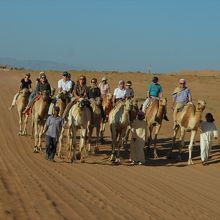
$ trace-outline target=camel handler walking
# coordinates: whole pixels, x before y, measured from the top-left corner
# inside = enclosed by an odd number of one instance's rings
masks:
[[[31,86],[32,82],[30,78],[30,73],[26,73],[24,78],[22,78],[20,84],[18,92],[16,93],[13,99],[11,106],[9,107],[9,111],[10,110],[15,106],[16,102],[17,99],[21,91],[21,90],[26,88],[27,89],[31,92],[30,89],[31,91]]]
[[[131,153],[130,158],[132,162],[130,162],[134,165],[138,164],[139,165],[145,164],[145,157],[144,150],[145,144],[147,140],[147,131],[148,129],[146,121],[144,120],[145,116],[145,114],[141,111],[139,111],[136,118],[131,125]]]
[[[176,121],[176,118],[177,112],[181,110],[187,103],[192,102],[192,97],[189,89],[186,85],[186,80],[184,79],[180,79],[179,82],[179,86],[175,88],[173,94],[172,93],[173,99],[172,107],[173,111],[173,116],[174,124],[173,128],[174,130],[177,124]]]
[[[200,132],[201,130],[200,137],[200,148],[202,164],[205,165],[207,165],[207,163],[209,156],[211,150],[212,144],[213,139],[217,139],[218,137],[218,132],[214,122],[215,121],[212,114],[211,113],[207,113],[205,117],[206,119],[206,121],[202,121],[200,124]]]
[[[53,113],[53,115],[49,116],[46,121],[43,132],[44,135],[45,133],[46,149],[46,159],[55,162],[54,159],[54,158],[56,151],[57,144],[61,129],[63,125],[63,118],[59,116],[59,112],[60,110],[58,106],[54,106]]]
[[[148,85],[147,98],[143,104],[142,110],[145,114],[145,111],[149,106],[151,103],[152,102],[156,99],[158,100],[163,97],[163,90],[162,86],[158,83],[159,79],[158,77],[154,76],[152,79],[152,83]],[[164,119],[164,120],[169,121],[168,116],[167,118],[166,112],[167,112],[165,108]]]

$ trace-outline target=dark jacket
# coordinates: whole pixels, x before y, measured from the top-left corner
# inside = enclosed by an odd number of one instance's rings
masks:
[[[99,88],[97,87],[92,87],[90,86],[88,90],[88,98],[91,99],[91,98],[96,99],[96,98],[101,96],[101,92]]]
[[[44,84],[40,82],[39,81],[36,87],[36,92],[39,93],[45,91],[47,91],[50,95],[51,93],[51,88],[49,83],[47,82],[44,83]]]
[[[80,84],[76,84],[74,88],[74,93],[81,98],[84,98],[88,96],[88,87],[85,85],[84,84],[81,88]]]

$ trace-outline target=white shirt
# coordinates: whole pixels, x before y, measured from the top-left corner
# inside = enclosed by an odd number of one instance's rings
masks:
[[[126,93],[126,89],[124,89],[116,88],[114,91],[114,95],[116,98],[117,99],[123,99],[124,98]]]
[[[73,84],[72,86],[72,81],[70,80],[65,81],[62,79],[58,81],[58,88],[62,90],[62,91],[66,91],[69,92],[72,88]]]

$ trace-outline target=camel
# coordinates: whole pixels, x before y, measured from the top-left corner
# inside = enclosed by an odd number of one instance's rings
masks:
[[[101,101],[99,100],[95,100],[91,102],[91,106],[93,111],[93,120],[90,127],[88,137],[88,148],[90,152],[91,150],[91,141],[92,137],[93,129],[96,128],[96,142],[94,150],[94,153],[98,152],[99,149],[98,146],[100,131],[101,123],[103,118],[102,117],[100,105],[101,105]]]
[[[48,114],[48,110],[50,105],[50,96],[48,92],[47,91],[43,91],[41,95],[37,98],[32,108],[32,136],[34,131],[35,146],[34,147],[34,153],[38,153],[42,148],[42,142],[43,128]]]
[[[182,110],[182,111],[177,112],[176,118],[177,122],[177,125],[174,130],[173,141],[172,148],[170,153],[172,153],[175,144],[176,138],[179,129],[179,127],[181,132],[180,137],[181,144],[179,148],[179,158],[181,161],[181,156],[182,148],[185,146],[184,139],[186,131],[191,132],[190,143],[188,147],[189,152],[188,165],[192,165],[193,163],[192,158],[192,154],[194,139],[198,129],[200,121],[201,121],[202,114],[206,106],[206,102],[203,100],[198,100],[196,107],[192,102],[186,104]]]
[[[71,107],[66,124],[68,124],[66,126],[68,130],[67,140],[68,144],[68,152],[69,150],[68,159],[70,159],[72,163],[74,159],[75,161],[76,159],[76,152],[75,154],[76,148],[76,134],[78,129],[80,129],[80,138],[79,149],[81,157],[81,162],[84,162],[86,155],[87,155],[86,142],[87,133],[90,127],[91,123],[91,110],[86,106],[86,102],[83,98]],[[63,136],[65,128],[63,127],[59,138],[59,142],[58,157],[61,158],[61,150],[63,143]]]
[[[152,100],[149,106],[145,111],[145,118],[147,122],[149,130],[148,145],[148,151],[150,148],[151,143],[152,141],[153,129],[155,126],[154,137],[154,157],[155,159],[158,158],[157,149],[157,140],[158,134],[162,125],[162,123],[166,109],[167,101],[167,99],[163,97],[161,98]]]
[[[113,95],[110,93],[108,93],[104,98],[103,96],[102,104],[105,116],[105,120],[101,122],[100,135],[100,139],[102,145],[104,142],[104,135],[106,124],[108,121],[109,114],[113,107],[113,101],[112,103]]]
[[[28,100],[30,93],[28,89],[25,88],[21,90],[16,101],[16,104],[19,117],[19,131],[18,135],[25,135],[26,137],[27,133],[27,119],[29,118],[24,115],[23,116],[23,112],[28,103]]]
[[[115,107],[114,107],[110,113],[109,118],[110,129],[111,133],[112,141],[112,153],[110,159],[112,161],[116,163],[120,163],[120,157],[119,159],[120,153],[120,148],[122,145],[122,138],[124,138],[127,128],[128,127],[130,123],[130,119],[129,114],[132,109],[133,105],[133,104],[132,100],[129,99],[125,101],[119,101]],[[115,149],[118,148],[117,155],[115,155]]]

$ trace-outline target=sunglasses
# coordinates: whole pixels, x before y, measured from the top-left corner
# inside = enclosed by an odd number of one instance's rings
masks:
[[[46,77],[41,77],[41,79],[46,79]]]
[[[184,85],[186,83],[179,83],[180,85]]]
[[[95,81],[91,81],[91,83],[98,83]]]

